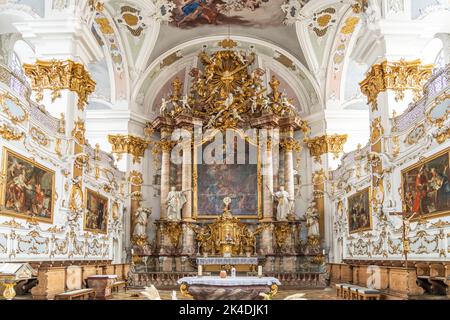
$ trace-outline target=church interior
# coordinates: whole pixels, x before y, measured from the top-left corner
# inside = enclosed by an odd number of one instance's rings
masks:
[[[445,300],[450,298],[450,0],[0,0],[0,300]]]

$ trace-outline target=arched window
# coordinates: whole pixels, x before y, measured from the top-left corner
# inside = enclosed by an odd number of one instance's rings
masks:
[[[20,59],[16,52],[13,52],[10,63],[10,68],[12,72],[15,76],[12,76],[10,82],[10,88],[11,88],[13,92],[21,93],[21,91],[23,84],[20,82],[25,82],[25,76],[22,68],[22,64]]]

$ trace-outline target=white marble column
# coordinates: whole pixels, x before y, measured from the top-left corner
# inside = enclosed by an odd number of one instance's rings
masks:
[[[161,146],[162,150],[161,167],[161,201],[160,218],[164,221],[167,217],[167,209],[166,202],[168,194],[170,187],[170,159],[171,145],[172,147],[171,140],[171,131],[166,129],[161,129],[161,139],[162,143]]]
[[[273,134],[272,129],[267,129],[267,136],[262,139],[260,148],[262,155],[262,164],[263,186],[263,219],[269,221],[273,219],[273,196],[272,198],[273,190],[273,167],[272,146],[272,142]]]
[[[295,192],[294,189],[294,169],[293,150],[294,146],[293,144],[294,140],[293,135],[293,131],[290,130],[287,135],[284,139],[282,144],[284,156],[284,173],[285,189],[293,200]]]
[[[192,137],[191,131],[187,130],[186,131],[183,136],[182,155],[183,153],[182,159],[183,163],[182,164],[182,191],[190,190],[185,192],[186,198],[186,202],[182,210],[182,216],[183,220],[191,220],[192,216],[192,158],[191,135]]]

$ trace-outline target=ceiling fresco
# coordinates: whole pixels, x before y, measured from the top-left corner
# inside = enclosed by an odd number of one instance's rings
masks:
[[[175,7],[172,13],[172,20],[171,25],[181,28],[192,28],[202,24],[215,25],[225,25],[229,24],[233,25],[248,26],[263,28],[275,25],[282,25],[285,15],[281,9],[284,0],[237,0],[233,1],[215,0],[174,0]]]

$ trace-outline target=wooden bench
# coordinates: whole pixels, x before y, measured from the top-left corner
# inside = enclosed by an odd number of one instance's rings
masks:
[[[375,289],[365,288],[360,288],[358,289],[357,290],[357,296],[358,300],[380,300],[381,298],[381,292]]]
[[[86,298],[90,300],[94,300],[96,295],[95,291],[92,289],[81,289],[77,290],[74,290],[55,295],[55,300],[75,300],[77,299],[82,300],[86,300]]]
[[[336,292],[336,296],[341,297],[343,295],[342,290],[342,285],[344,284],[339,283],[337,284],[335,284]]]
[[[350,288],[354,285],[348,284],[342,284],[341,288],[341,297],[345,299],[351,299],[351,293]]]
[[[126,292],[127,288],[127,282],[125,281],[116,281],[111,287],[111,291],[114,292],[119,292],[120,288],[123,287],[125,292]]]

